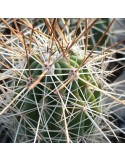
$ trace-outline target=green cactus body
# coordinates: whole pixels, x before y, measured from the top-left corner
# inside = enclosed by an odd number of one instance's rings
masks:
[[[68,57],[69,63],[66,62],[65,59],[60,58],[54,65],[54,74],[48,74],[41,80],[41,84],[36,85],[36,87],[28,92],[23,101],[21,99],[16,105],[17,109],[18,109],[25,114],[24,119],[28,120],[28,122],[22,122],[22,130],[25,131],[29,139],[35,136],[35,132],[38,126],[38,136],[41,142],[66,142],[66,138],[64,118],[63,110],[64,108],[62,102],[66,103],[66,108],[64,111],[66,116],[66,120],[67,124],[69,137],[72,141],[76,142],[77,138],[83,137],[85,132],[89,132],[91,129],[92,123],[90,119],[86,115],[85,111],[87,111],[87,104],[91,106],[94,111],[99,112],[99,105],[97,101],[99,97],[100,93],[97,91],[93,91],[82,81],[78,78],[80,77],[85,80],[89,81],[91,77],[90,74],[87,74],[87,68],[79,69],[78,73],[71,82],[64,86],[62,85],[71,77],[69,76],[75,75],[75,69],[77,70],[83,59],[75,54],[73,54]],[[42,73],[43,69],[42,65],[30,58],[29,60],[32,78],[35,80]],[[58,88],[62,86],[64,87],[57,93],[55,93],[56,89],[60,89]],[[26,73],[25,75],[29,75],[28,70]],[[92,116],[93,120],[95,117],[93,114]],[[38,70],[31,70],[33,69],[40,69]],[[38,125],[38,120],[40,124]],[[20,119],[18,116],[18,120]]]

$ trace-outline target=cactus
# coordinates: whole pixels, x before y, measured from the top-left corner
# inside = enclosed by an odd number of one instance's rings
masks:
[[[27,86],[28,92],[25,96],[25,100],[20,100],[16,105],[17,109],[24,113],[25,118],[22,120],[22,116],[19,115],[18,118],[19,122],[21,119],[21,123],[23,130],[30,137],[36,136],[30,126],[31,124],[34,129],[39,127],[38,135],[40,136],[41,142],[46,142],[44,141],[51,142],[58,142],[56,141],[65,142],[70,140],[75,142],[78,137],[83,137],[85,132],[89,132],[93,130],[91,130],[92,124],[91,120],[87,117],[86,110],[90,107],[90,111],[95,112],[91,114],[93,121],[96,115],[93,115],[100,111],[98,100],[100,92],[92,90],[84,81],[90,81],[91,84],[95,84],[95,82],[90,75],[86,66],[81,66],[83,59],[81,56],[76,53],[70,52],[66,58],[66,60],[64,57],[56,58],[59,54],[56,50],[55,53],[52,57],[50,61],[45,61],[38,55],[39,58],[41,58],[41,63],[38,63],[33,57],[29,58],[29,65],[30,63],[29,71],[24,71],[24,75],[29,78],[31,78]],[[32,86],[37,78],[46,70],[48,71],[36,86]],[[18,86],[25,86],[25,82],[20,82]],[[25,119],[28,119],[29,124],[25,123]],[[19,94],[22,89],[17,91]],[[25,68],[28,69],[28,63]],[[44,54],[47,55],[47,50]],[[40,124],[38,125],[38,120]],[[40,107],[37,105],[40,104]]]
[[[4,80],[9,78],[6,85],[2,84],[2,88],[5,93],[1,95],[1,99],[0,103],[2,108],[0,115],[5,120],[7,117],[7,121],[12,121],[7,123],[7,127],[10,127],[13,135],[13,142],[69,142],[90,142],[101,136],[101,140],[111,142],[103,130],[105,122],[110,129],[114,136],[115,134],[111,127],[113,126],[116,128],[113,123],[108,120],[106,105],[103,101],[107,96],[113,99],[115,103],[125,105],[124,101],[121,100],[116,97],[114,91],[106,81],[108,74],[112,73],[106,69],[108,60],[107,58],[114,54],[115,52],[103,50],[102,52],[98,51],[95,51],[104,36],[106,40],[106,33],[112,24],[109,24],[99,40],[89,51],[87,47],[88,46],[89,30],[91,30],[91,26],[95,24],[95,18],[92,22],[91,19],[86,27],[86,46],[80,44],[85,39],[82,39],[82,34],[84,34],[84,30],[79,34],[75,31],[71,31],[72,35],[68,32],[68,28],[63,31],[57,22],[57,29],[53,26],[54,20],[52,23],[46,19],[41,21],[45,23],[46,25],[41,24],[39,30],[31,25],[27,18],[27,21],[20,19],[22,25],[23,23],[26,28],[21,30],[13,29],[8,25],[16,38],[11,39],[12,46],[10,45],[10,41],[0,42],[3,46],[1,56],[4,61],[3,65],[7,68],[2,76]],[[41,28],[44,30],[46,26],[47,30],[42,33]],[[6,20],[2,19],[3,23],[6,24]],[[113,91],[110,93],[108,88]],[[77,33],[76,36],[73,35]]]

